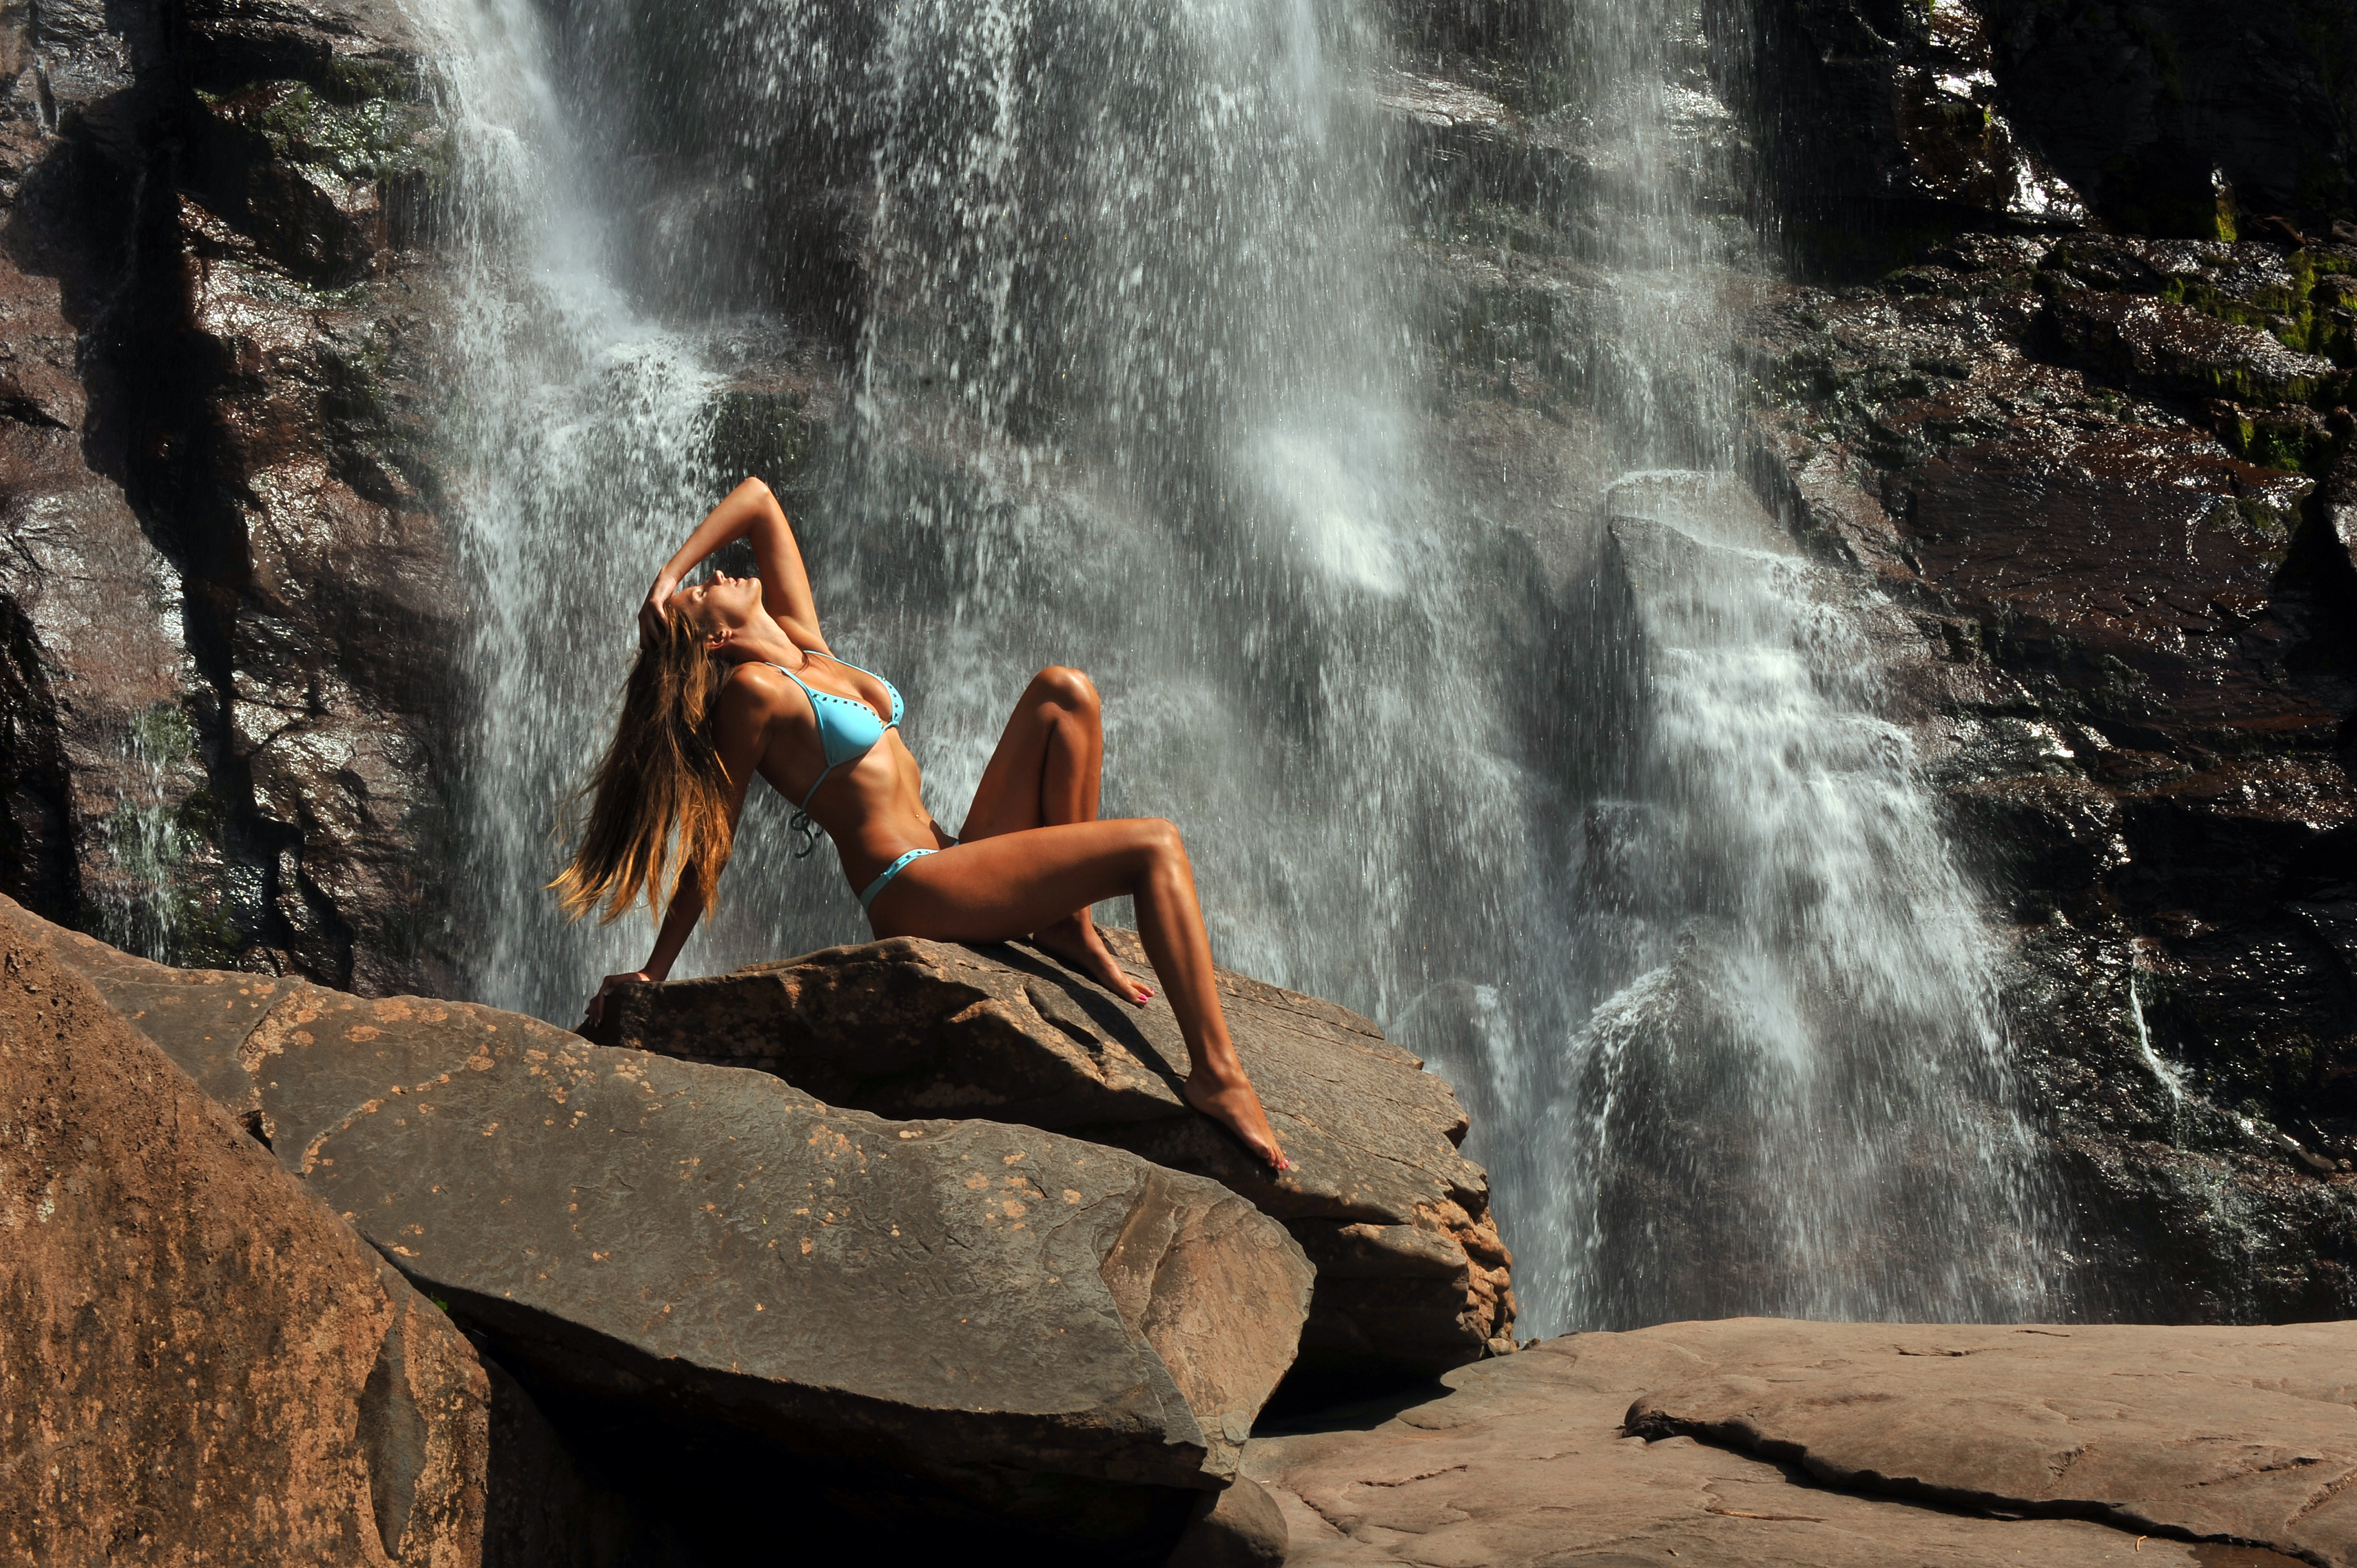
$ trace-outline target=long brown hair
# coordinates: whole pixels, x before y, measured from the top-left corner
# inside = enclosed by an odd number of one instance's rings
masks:
[[[733,848],[728,782],[711,730],[726,667],[706,651],[703,634],[685,616],[666,607],[662,636],[642,646],[627,680],[617,731],[589,781],[573,801],[589,800],[586,825],[570,864],[552,882],[568,916],[576,918],[602,904],[601,923],[611,922],[644,896],[659,918],[683,880],[702,889],[709,913],[719,875]]]

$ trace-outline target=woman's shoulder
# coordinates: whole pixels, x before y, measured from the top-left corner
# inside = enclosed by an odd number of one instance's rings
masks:
[[[744,705],[759,710],[783,709],[790,714],[795,705],[791,700],[798,696],[794,682],[783,671],[767,663],[749,660],[735,665],[722,680],[720,702],[732,705]],[[806,711],[809,704],[805,699],[798,705]]]

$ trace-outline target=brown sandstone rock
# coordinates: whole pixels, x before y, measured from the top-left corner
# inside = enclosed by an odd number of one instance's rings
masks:
[[[1706,1341],[1717,1369],[1641,1396],[1629,1410],[1628,1430],[1650,1437],[1688,1433],[1797,1462],[1825,1482],[2050,1517],[2092,1517],[2136,1531],[2257,1543],[2336,1568],[2357,1561],[2357,1324],[2319,1324],[2248,1330],[2161,1326],[1879,1326],[1754,1323],[1709,1326]]]
[[[897,1507],[1116,1550],[1175,1539],[1197,1494],[1224,1483],[1259,1407],[1292,1362],[1312,1273],[1286,1232],[1218,1185],[1092,1144],[992,1122],[894,1122],[820,1104],[771,1078],[596,1047],[527,1017],[410,997],[368,1002],[296,981],[167,970],[49,927],[44,937],[410,1276],[484,1331],[504,1364],[636,1453],[658,1432],[666,1460],[704,1452],[732,1464],[758,1453],[836,1507]]]
[[[1220,971],[1222,1005],[1241,1055],[1296,1169],[1273,1177],[1235,1141],[1179,1098],[1187,1052],[1167,1002],[1134,1010],[1054,960],[1025,947],[976,948],[898,938],[617,994],[600,1037],[683,1059],[759,1068],[827,1101],[892,1116],[979,1116],[1053,1129],[1223,1182],[1287,1226],[1319,1272],[1304,1353],[1430,1374],[1511,1347],[1510,1262],[1488,1209],[1488,1176],[1457,1152],[1466,1122],[1449,1089],[1366,1020],[1334,1004]],[[1107,940],[1133,969],[1146,972],[1134,933],[1108,929]]]
[[[469,1568],[484,1561],[490,1389],[483,1368],[459,1331],[213,1106],[157,1047],[121,1023],[87,983],[44,948],[38,924],[0,905],[0,1559],[48,1565],[283,1562]]]
[[[2321,1453],[2264,1427],[2277,1420],[2348,1433],[2352,1330],[2333,1325],[2295,1330],[2068,1329],[1811,1324],[1756,1319],[1669,1325],[1631,1333],[1575,1335],[1448,1375],[1451,1395],[1413,1407],[1254,1439],[1244,1468],[1276,1498],[1289,1522],[1293,1568],[1406,1563],[1507,1568],[1569,1563],[1671,1568],[1883,1568],[1898,1563],[1970,1567],[2018,1561],[2073,1568],[2210,1564],[2285,1568],[2300,1560],[2264,1547],[2223,1545],[2245,1521],[2222,1519],[2115,1529],[2086,1518],[2005,1517],[2032,1510],[1936,1509],[1878,1494],[1889,1476],[1916,1475],[1944,1456],[1978,1497],[2001,1495],[1993,1479],[2061,1424],[2072,1391],[2108,1388],[2110,1419],[2083,1428],[2083,1463],[2117,1464],[2116,1475],[2207,1446],[2205,1436],[2249,1437],[2243,1460],[2263,1451]],[[1879,1447],[1850,1446],[1842,1490],[1820,1486],[1816,1448],[1798,1464],[1715,1446],[1652,1423],[1632,1433],[1621,1419],[1747,1378],[1792,1417],[1881,1434]],[[2014,1402],[1964,1403],[1953,1432],[1945,1376],[1982,1379]],[[2326,1487],[2357,1462],[2324,1460],[2285,1474],[2285,1488]],[[2302,1549],[2315,1563],[2350,1562],[2312,1541]]]
[[[1165,1564],[1165,1568],[1275,1568],[1286,1560],[1289,1533],[1282,1510],[1266,1490],[1247,1477],[1238,1477],[1219,1493],[1208,1495],[1199,1503],[1196,1514]]]

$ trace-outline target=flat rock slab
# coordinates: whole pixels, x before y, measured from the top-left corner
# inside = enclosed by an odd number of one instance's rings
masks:
[[[1511,1261],[1490,1214],[1488,1175],[1458,1153],[1466,1119],[1451,1090],[1366,1019],[1338,1005],[1222,970],[1217,974],[1230,1031],[1296,1169],[1272,1176],[1239,1143],[1180,1098],[1188,1056],[1173,1014],[1160,998],[1137,1010],[1052,958],[1023,945],[981,947],[897,939],[831,950],[707,978],[623,989],[612,998],[601,1039],[683,1059],[762,1069],[825,1101],[894,1117],[981,1117],[1055,1130],[1220,1181],[1286,1225],[1319,1272],[1303,1356],[1430,1375],[1512,1348]],[[1107,928],[1106,941],[1133,971],[1150,973],[1134,933]]]
[[[1291,1568],[1413,1563],[1437,1568],[1978,1568],[2018,1562],[2050,1568],[2292,1568],[2298,1562],[2344,1562],[2318,1552],[2304,1560],[2271,1548],[2071,1518],[2008,1517],[1823,1485],[1810,1466],[1672,1433],[1633,1435],[1621,1423],[1632,1405],[1707,1380],[1779,1376],[1835,1359],[1865,1364],[2014,1330],[1811,1324],[1751,1319],[1567,1337],[1448,1374],[1448,1397],[1254,1439],[1244,1467],[1278,1502],[1289,1523]],[[2279,1329],[2072,1330],[2042,1369],[2121,1368],[2141,1388],[2135,1334],[2202,1335],[2221,1358],[2271,1358]],[[2334,1325],[2274,1362],[2287,1382],[2324,1395],[2352,1363],[2349,1328]],[[2180,1423],[2128,1396],[2123,1401],[2187,1439],[2273,1407],[2253,1397],[2271,1391],[2225,1380],[2207,1417],[2190,1412]],[[1933,1424],[1943,1402],[1901,1401]],[[1894,1402],[1861,1399],[1867,1408],[1890,1410]]]
[[[463,1334],[223,1114],[156,1046],[132,1030],[0,900],[0,1562],[46,1564],[288,1563],[465,1568],[525,1560],[497,1551],[486,1498],[493,1389]]]
[[[1827,1481],[2009,1512],[2101,1519],[2133,1530],[2256,1543],[2337,1568],[2357,1563],[2357,1322],[2252,1328],[2128,1326],[1862,1329],[1837,1325],[1713,1326],[1721,1350],[1742,1347],[1741,1370],[1704,1376],[1645,1394],[1630,1408],[1629,1428],[1652,1436],[1684,1432],[1796,1462]]]
[[[268,1141],[277,1156],[426,1291],[490,1334],[501,1359],[534,1386],[607,1409],[639,1408],[656,1431],[732,1431],[797,1462],[792,1481],[881,1497],[900,1487],[911,1507],[1096,1542],[1175,1537],[1197,1494],[1226,1481],[1259,1407],[1292,1362],[1313,1273],[1286,1230],[1220,1185],[1091,1144],[989,1122],[899,1122],[827,1106],[772,1077],[597,1047],[532,1019],[483,1007],[405,998],[367,1001],[295,982],[164,970],[49,927],[51,946]]]

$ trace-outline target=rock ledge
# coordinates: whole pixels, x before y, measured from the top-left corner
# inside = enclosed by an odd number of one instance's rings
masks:
[[[826,1101],[894,1117],[978,1116],[1052,1129],[1222,1182],[1286,1225],[1319,1272],[1303,1344],[1304,1359],[1429,1375],[1512,1348],[1511,1258],[1497,1236],[1486,1174],[1457,1151],[1467,1123],[1452,1091],[1366,1019],[1334,1004],[1220,970],[1222,1004],[1240,1053],[1297,1169],[1271,1178],[1237,1142],[1186,1104],[1178,1091],[1188,1058],[1174,1016],[1161,1000],[1135,1010],[1060,962],[1024,945],[985,948],[899,939],[830,950],[708,978],[626,988],[616,995],[601,1039],[683,1059],[762,1069]],[[1134,933],[1108,929],[1107,940],[1125,964],[1147,972]]]

